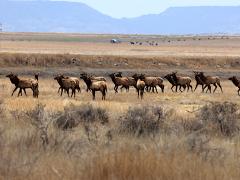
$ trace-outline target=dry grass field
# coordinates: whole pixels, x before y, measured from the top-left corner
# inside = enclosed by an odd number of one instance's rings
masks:
[[[240,110],[240,98],[237,94],[237,88],[227,78],[232,75],[239,76],[240,62],[240,37],[202,36],[201,40],[195,41],[196,37],[180,37],[116,35],[123,40],[123,44],[110,44],[109,40],[115,35],[44,34],[14,33],[1,33],[0,66],[0,179],[164,179],[168,180],[179,179],[239,179],[240,153]],[[124,75],[130,75],[134,72],[142,72],[148,75],[164,76],[168,72],[177,71],[194,79],[192,70],[201,70],[211,75],[218,75],[222,78],[223,93],[217,90],[215,94],[201,93],[200,88],[195,92],[172,93],[170,84],[164,79],[165,93],[160,93],[145,93],[142,101],[138,99],[136,91],[132,89],[114,94],[112,81],[107,77],[108,89],[106,101],[102,101],[99,92],[94,102],[90,93],[86,93],[84,81],[80,81],[82,92],[77,94],[75,98],[68,98],[66,94],[61,97],[57,92],[59,85],[53,80],[53,76],[59,73],[77,76],[83,71],[106,77],[110,72],[122,71]],[[27,91],[28,96],[17,97],[17,91],[12,98],[11,93],[14,87],[5,76],[12,71],[23,77],[32,77],[35,72],[40,72],[39,85],[40,94],[38,99],[34,99],[30,90]],[[130,45],[128,41],[146,41],[153,40],[160,44],[156,47],[148,46]],[[187,41],[177,41],[183,38]],[[195,88],[195,79],[192,84]]]

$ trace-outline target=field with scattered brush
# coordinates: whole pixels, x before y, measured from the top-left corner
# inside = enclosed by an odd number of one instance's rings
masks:
[[[116,35],[124,41],[120,44],[110,44],[109,39],[117,37],[113,35],[48,34],[40,33],[1,33],[0,65],[0,179],[164,179],[168,180],[179,179],[240,179],[240,153],[240,98],[237,94],[237,89],[228,79],[231,75],[240,76],[240,37],[206,36],[168,36]],[[223,90],[223,94],[218,88],[215,94],[202,93],[200,88],[193,92],[173,93],[168,81],[164,80],[165,92],[153,93],[145,93],[143,100],[138,99],[136,90],[131,87],[129,92],[123,91],[115,94],[109,73],[122,71],[124,76],[129,76],[135,73],[143,73],[150,76],[163,76],[176,70],[180,75],[190,76],[193,80],[192,84],[195,89],[193,70],[202,71],[209,75],[216,75],[220,77]],[[96,100],[92,101],[92,94],[86,91],[84,81],[80,81],[81,93],[77,93],[75,98],[70,98],[64,93],[62,98],[58,93],[59,84],[52,78],[61,72],[66,75],[79,77],[81,72],[86,72],[106,77],[108,88],[106,101],[102,101],[100,93],[97,93]],[[11,72],[26,78],[33,77],[34,73],[39,73],[39,99],[33,98],[31,90],[27,90],[28,96],[17,97],[17,93],[11,98],[11,94],[14,87],[5,76]],[[159,43],[157,47],[146,45],[130,45],[129,41],[140,41],[144,42],[152,40]]]

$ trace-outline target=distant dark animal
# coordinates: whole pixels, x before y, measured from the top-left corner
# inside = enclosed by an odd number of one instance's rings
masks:
[[[238,77],[234,76],[232,77],[230,77],[229,80],[233,82],[233,83],[238,89],[238,94],[240,97],[240,80],[236,78]]]
[[[131,45],[135,45],[135,42],[130,42]]]

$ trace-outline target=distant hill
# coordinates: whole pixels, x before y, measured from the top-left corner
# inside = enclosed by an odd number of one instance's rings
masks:
[[[240,7],[176,7],[167,9],[165,12],[154,15],[147,15],[135,18],[114,19],[97,11],[82,3],[54,1],[13,1],[1,0],[0,5],[0,21],[3,25],[4,31],[21,32],[71,32],[94,33],[104,33],[147,34],[190,34],[213,33],[240,33]]]
[[[114,19],[106,15],[104,15],[82,3],[65,2],[43,1],[6,1],[0,0],[0,21],[4,26],[5,31],[23,31],[30,32],[28,31],[41,32],[87,32],[91,33],[98,32],[106,33],[111,32],[117,32],[118,29],[115,29],[117,21]]]

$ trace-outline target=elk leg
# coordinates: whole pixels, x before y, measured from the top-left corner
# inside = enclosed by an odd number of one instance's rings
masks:
[[[59,87],[58,92],[59,93],[61,89],[61,87]]]
[[[116,84],[114,88],[116,94],[117,92],[118,94],[118,86]]]
[[[146,86],[145,88],[148,93],[149,91],[149,86]]]
[[[127,93],[128,91],[128,86],[124,86],[124,87],[126,90]]]
[[[215,83],[213,84],[215,88],[213,92],[214,94],[217,88],[217,85]]]
[[[208,88],[206,92],[207,93],[209,89],[209,85],[205,85],[204,87],[203,85],[203,93],[206,88],[207,86]]]
[[[22,88],[20,88],[18,92],[19,95],[22,96]]]
[[[171,88],[172,92],[175,92],[173,90],[174,86],[173,84]]]
[[[81,89],[79,85],[77,87],[78,92],[82,93],[81,92]]]
[[[74,90],[72,88],[71,98],[73,96]]]
[[[106,93],[105,89],[103,89],[102,94],[102,100],[105,100]]]
[[[69,89],[66,89],[68,96],[69,98]]]
[[[199,84],[197,83],[195,88],[194,91],[195,92]]]
[[[25,87],[23,90],[24,90],[25,96],[27,96]]]
[[[143,98],[144,90],[143,88],[140,92],[141,97],[141,101]]]
[[[209,89],[211,95],[211,85],[208,85],[208,89]]]
[[[177,92],[178,85],[176,85],[176,89],[175,92]],[[181,87],[181,86],[180,85],[180,87]],[[180,91],[181,91],[181,90],[180,89]]]
[[[22,92],[22,91],[21,87],[18,93],[18,98],[19,96]]]
[[[240,87],[238,90],[238,94],[240,97]]]
[[[19,87],[15,87],[15,89],[13,91],[11,96],[13,96],[13,95],[18,88]]]
[[[187,92],[189,92],[189,87],[190,87],[188,83],[187,85]]]
[[[157,87],[155,85],[155,90],[157,94],[158,92]]]
[[[204,85],[202,85],[202,93],[204,93]]]
[[[222,87],[219,81],[218,83],[217,83],[220,88],[222,93],[223,93]]]
[[[93,100],[95,100],[95,90],[92,90]]]
[[[185,86],[179,85],[179,89],[181,93],[182,92],[184,91],[185,91],[186,87],[187,86],[183,85]],[[182,90],[182,86],[184,89],[183,91]]]
[[[76,89],[74,89],[73,93],[74,91],[74,99],[76,96]]]
[[[163,94],[164,92],[164,85],[163,84],[159,86],[161,89]]]
[[[122,85],[120,89],[122,93],[122,89],[125,87],[123,86]]]
[[[137,89],[138,97],[139,99],[139,89]]]
[[[192,92],[193,92],[193,88],[191,84],[189,84],[190,87]]]

